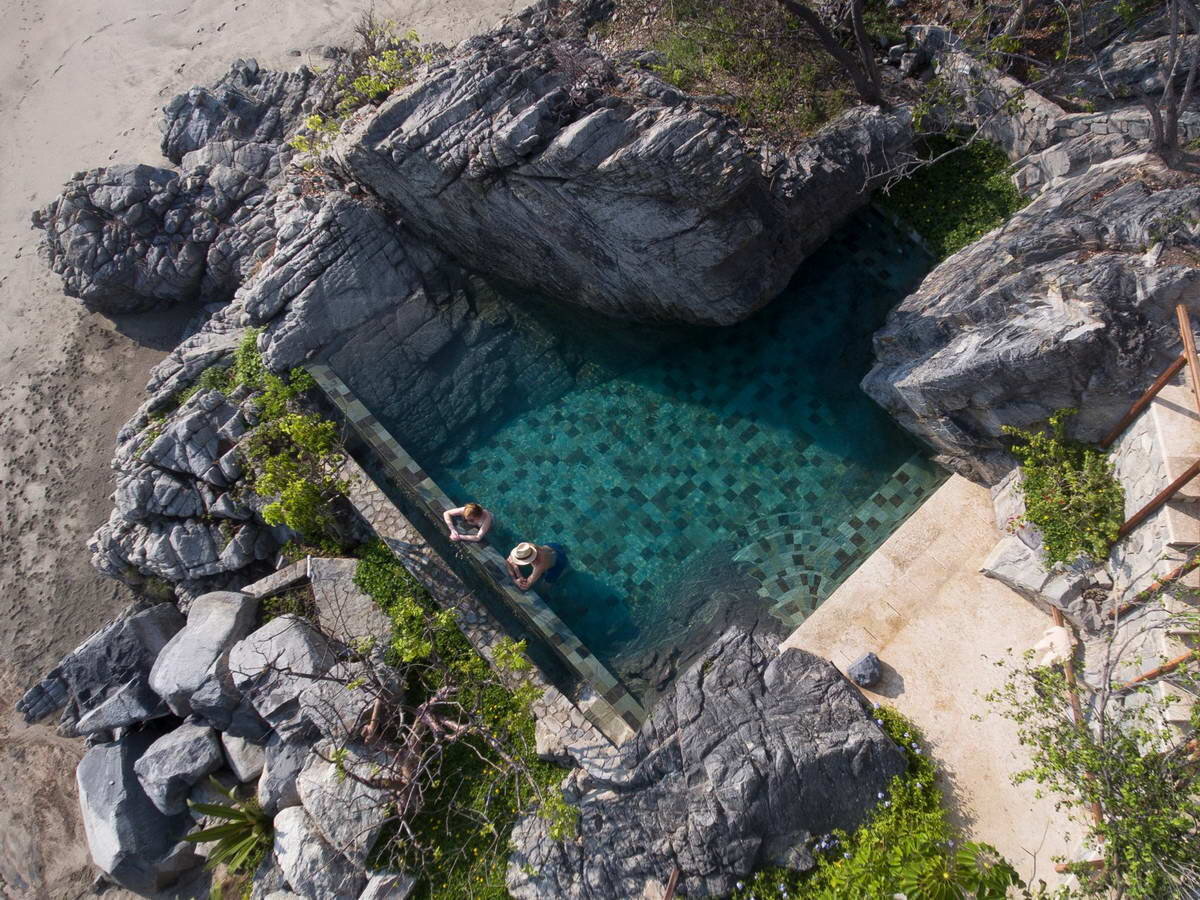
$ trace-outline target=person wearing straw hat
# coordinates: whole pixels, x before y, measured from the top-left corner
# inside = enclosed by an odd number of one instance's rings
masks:
[[[517,587],[522,590],[527,590],[543,577],[549,583],[556,581],[567,567],[567,557],[565,549],[561,545],[553,543],[538,545],[528,542],[522,542],[512,549],[506,561],[509,573]],[[531,571],[527,577],[523,571],[527,566]]]

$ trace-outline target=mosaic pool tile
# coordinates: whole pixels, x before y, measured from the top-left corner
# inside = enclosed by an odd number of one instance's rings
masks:
[[[913,444],[857,387],[871,360],[870,338],[887,312],[924,273],[928,262],[878,217],[857,220],[803,267],[787,291],[756,317],[732,328],[682,331],[650,361],[632,360],[624,367],[597,358],[587,381],[549,404],[480,429],[486,436],[451,459],[421,459],[435,492],[445,491],[457,505],[473,499],[489,507],[497,519],[490,542],[502,555],[520,539],[563,543],[571,566],[559,583],[538,587],[547,604],[588,649],[632,688],[653,681],[644,660],[682,646],[693,650],[727,623],[752,620],[780,630],[799,624],[928,494],[942,477]]]

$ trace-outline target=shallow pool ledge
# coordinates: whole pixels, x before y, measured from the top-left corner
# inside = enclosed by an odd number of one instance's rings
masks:
[[[885,676],[876,689],[862,691],[869,699],[892,707],[912,720],[925,734],[951,814],[972,839],[992,843],[1031,884],[1035,876],[1052,885],[1059,881],[1051,857],[1072,852],[1065,835],[1075,830],[1065,812],[1056,811],[1052,796],[1036,797],[1036,784],[1012,785],[1011,775],[1030,766],[1029,752],[1018,742],[1016,726],[990,708],[982,696],[1000,687],[1005,673],[993,663],[1012,649],[1017,655],[1038,641],[1051,619],[1005,585],[980,573],[981,564],[1000,536],[988,491],[955,474],[916,511],[785,640],[780,649],[796,647],[832,660],[843,672],[868,650],[878,654]]]
[[[495,549],[485,544],[464,543],[459,546],[465,559],[536,637],[544,641],[581,681],[586,690],[574,701],[584,716],[615,744],[620,745],[634,735],[646,717],[646,711],[603,664],[586,647],[535,591],[519,591],[509,581],[503,558]],[[432,522],[439,523],[444,512],[456,506],[330,368],[322,364],[311,364],[305,367],[322,390],[361,439],[372,449],[394,485],[427,511]]]

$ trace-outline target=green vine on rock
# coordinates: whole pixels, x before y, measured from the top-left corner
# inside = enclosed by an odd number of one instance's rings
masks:
[[[1124,519],[1124,490],[1114,476],[1113,467],[1105,454],[1066,437],[1066,420],[1077,411],[1068,408],[1057,411],[1050,417],[1048,430],[1031,431],[1004,425],[1003,431],[1016,440],[1011,449],[1021,465],[1025,513],[1014,525],[1028,523],[1037,527],[1042,536],[1048,563],[1069,563],[1083,556],[1102,562],[1115,540]]]

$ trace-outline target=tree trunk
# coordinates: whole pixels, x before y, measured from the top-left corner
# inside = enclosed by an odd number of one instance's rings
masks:
[[[834,58],[851,79],[860,98],[863,102],[871,105],[886,106],[880,87],[877,70],[873,81],[855,57],[839,43],[836,37],[820,18],[815,11],[797,0],[777,0],[787,11],[807,25],[823,48]],[[873,57],[869,57],[869,46],[868,57],[873,65]],[[861,56],[862,50],[860,46],[859,51]]]

